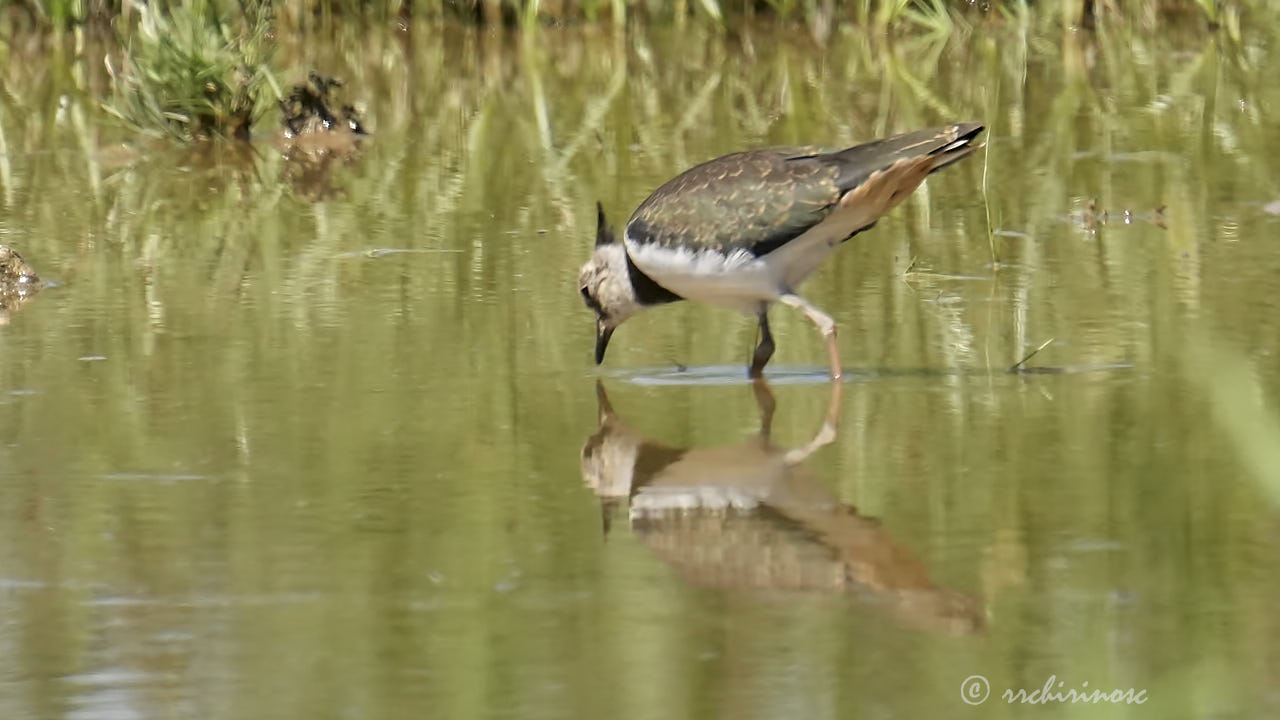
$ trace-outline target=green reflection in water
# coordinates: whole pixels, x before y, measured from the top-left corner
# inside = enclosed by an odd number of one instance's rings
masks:
[[[331,51],[282,41],[283,63],[339,74],[365,106],[374,138],[358,156],[287,163],[266,139],[241,155],[121,147],[90,108],[105,86],[99,56],[12,41],[0,77],[0,237],[55,283],[15,312],[0,333],[0,640],[3,716],[762,717],[934,716],[966,712],[958,692],[966,675],[986,674],[994,690],[1040,687],[1051,674],[1071,685],[1148,688],[1151,703],[1137,708],[1064,707],[1072,715],[1257,716],[1275,712],[1275,401],[1277,218],[1263,209],[1277,200],[1273,40],[1264,28],[1231,53],[1193,36],[984,34],[887,42],[846,32],[825,47],[750,27],[734,35],[549,30],[526,36],[461,32],[422,23],[400,33],[338,32]],[[595,199],[621,218],[656,185],[690,164],[740,147],[815,141],[834,145],[964,117],[989,125],[988,151],[942,174],[831,261],[804,290],[838,320],[847,367],[836,437],[803,460],[807,486],[856,515],[936,586],[978,603],[982,631],[954,636],[904,621],[894,584],[826,593],[695,583],[617,508],[606,540],[598,498],[583,485],[581,447],[597,431],[592,319],[572,284],[592,241]],[[660,309],[618,331],[604,381],[627,423],[650,442],[692,450],[744,444],[760,430],[759,406],[746,381],[667,386],[645,381],[747,362],[753,322],[692,305]],[[777,412],[769,436],[779,449],[804,446],[830,405],[826,383],[785,382],[816,368],[823,348],[802,316],[775,311]],[[1060,372],[1004,372],[1051,337],[1028,367]],[[992,697],[984,713],[1025,716]],[[690,538],[686,559],[717,551]],[[788,525],[787,542],[815,531]]]

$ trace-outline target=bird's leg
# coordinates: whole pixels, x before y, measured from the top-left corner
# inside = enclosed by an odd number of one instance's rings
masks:
[[[832,382],[828,410],[821,428],[812,440],[804,446],[790,450],[784,456],[784,460],[790,465],[795,465],[801,463],[817,450],[829,444],[836,438],[836,434],[839,416],[840,396],[843,384]]]
[[[801,297],[795,294],[788,293],[781,296],[778,300],[787,305],[799,309],[815,324],[826,340],[829,358],[832,380],[839,380],[842,375],[836,337],[835,323],[833,319]]]
[[[770,439],[772,421],[776,407],[776,400],[766,381],[762,378],[757,377],[753,382],[753,393],[760,411],[761,425],[760,435],[766,442]]]
[[[749,371],[749,376],[758,379],[762,377],[763,368],[774,353],[775,347],[768,323],[767,314],[767,307],[762,307],[758,316],[761,339],[753,354],[752,361]]]

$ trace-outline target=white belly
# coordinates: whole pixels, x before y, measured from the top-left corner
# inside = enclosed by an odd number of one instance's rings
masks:
[[[729,308],[751,315],[758,313],[762,305],[778,300],[781,295],[791,292],[821,265],[847,235],[828,222],[823,222],[774,251],[758,258],[741,249],[728,254],[713,250],[697,250],[641,245],[626,238],[626,248],[632,260],[640,270],[664,287],[686,299]]]
[[[728,255],[714,250],[696,251],[640,245],[627,241],[627,250],[633,261],[640,270],[664,287],[686,299],[729,308],[753,315],[759,311],[762,304],[776,300],[780,294],[779,279],[769,264],[741,250]]]

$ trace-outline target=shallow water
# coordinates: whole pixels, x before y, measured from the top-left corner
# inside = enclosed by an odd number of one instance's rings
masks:
[[[1069,705],[1032,712],[1153,717],[1259,717],[1276,713],[1280,524],[1279,316],[1278,115],[1274,37],[1224,49],[1196,34],[1027,36],[994,28],[948,41],[839,33],[822,49],[798,33],[545,30],[533,41],[419,25],[402,32],[337,31],[330,50],[285,43],[280,61],[344,77],[375,135],[357,158],[287,163],[265,138],[246,154],[120,149],[121,133],[95,121],[90,97],[102,87],[100,63],[14,43],[0,98],[0,242],[16,247],[52,286],[9,314],[0,332],[0,712],[4,718],[265,717],[637,718],[1026,716],[999,694],[1044,687],[1146,690],[1145,705]],[[622,326],[603,369],[592,366],[593,320],[576,293],[577,268],[591,250],[597,198],[616,224],[666,177],[724,151],[775,143],[841,144],[961,118],[988,124],[988,149],[932,178],[914,197],[838,253],[803,291],[837,320],[848,379],[836,392],[825,379],[823,345],[803,316],[779,307],[771,316],[779,347],[765,390],[745,381],[754,323],[722,311],[679,303]],[[979,712],[964,704],[961,683],[982,674],[993,692]]]

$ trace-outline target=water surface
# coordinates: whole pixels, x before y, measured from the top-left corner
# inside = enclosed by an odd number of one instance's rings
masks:
[[[52,286],[8,315],[0,334],[0,712],[5,718],[280,717],[622,718],[1023,716],[1030,711],[1151,717],[1259,717],[1277,712],[1280,482],[1279,351],[1280,233],[1275,38],[1225,48],[1195,33],[1025,36],[1011,29],[891,41],[843,30],[821,47],[792,32],[548,29],[526,38],[420,25],[404,30],[336,31],[330,50],[284,41],[282,63],[337,74],[365,110],[374,137],[360,156],[310,164],[286,161],[265,138],[246,154],[139,148],[92,110],[104,82],[97,60],[15,41],[0,93],[0,242],[17,247]],[[592,366],[593,320],[577,295],[576,272],[592,246],[597,199],[616,224],[665,178],[715,154],[764,144],[851,143],[898,131],[969,118],[988,124],[988,149],[933,177],[916,195],[834,257],[803,291],[837,320],[848,378],[836,394],[824,379],[822,343],[803,316],[780,307],[771,316],[779,346],[766,389],[745,382],[755,323],[727,312],[680,303],[634,319],[616,333],[605,368]],[[1146,705],[1025,708],[1000,701],[1003,689],[1040,689],[1052,675],[1069,687],[1146,689]],[[961,681],[983,674],[994,692],[979,711],[962,702]]]

